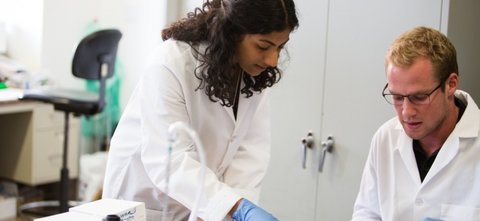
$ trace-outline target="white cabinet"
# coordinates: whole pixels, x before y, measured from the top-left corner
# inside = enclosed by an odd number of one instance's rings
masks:
[[[397,1],[373,0],[358,1],[346,0],[321,0],[317,1],[296,1],[300,22],[300,28],[292,34],[288,47],[290,57],[284,76],[279,84],[273,87],[272,100],[272,137],[273,141],[271,162],[262,191],[260,205],[282,220],[298,220],[311,221],[316,220],[337,221],[350,220],[371,138],[376,129],[385,121],[395,115],[393,108],[383,100],[381,93],[386,81],[384,66],[384,56],[389,45],[399,34],[416,26],[430,26],[447,34],[447,25],[460,25],[450,23],[447,19],[451,18],[449,1],[428,0],[422,1],[411,0]],[[322,173],[318,171],[321,154],[321,142],[326,140],[329,135],[333,135],[335,144],[332,152],[326,155]],[[313,149],[307,149],[306,168],[302,168],[303,149],[301,145],[301,138],[306,136],[309,130],[313,132],[315,145]],[[466,73],[459,78],[467,77],[471,82],[479,82],[480,76],[475,73]],[[454,4],[480,5],[472,1],[458,1]],[[469,65],[478,65],[478,55],[475,61]],[[478,95],[478,87],[470,93]],[[478,33],[479,27],[477,23],[476,30],[469,30]],[[472,41],[464,44],[479,45]],[[469,36],[468,31],[462,35]]]
[[[31,185],[35,185],[58,181],[60,177],[60,170],[62,163],[64,128],[64,114],[54,110],[52,105],[34,102],[14,102],[16,103],[0,104],[0,177],[8,178],[23,183]],[[70,172],[70,178],[74,178],[78,177],[79,132],[79,123],[78,119],[71,117],[70,120],[68,158],[68,164]]]

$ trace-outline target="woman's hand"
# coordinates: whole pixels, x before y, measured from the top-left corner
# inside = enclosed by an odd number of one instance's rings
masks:
[[[242,200],[238,201],[232,209],[231,212],[234,211],[232,217],[233,221],[279,221],[269,213],[263,209],[257,206],[251,202],[245,199],[240,199]]]

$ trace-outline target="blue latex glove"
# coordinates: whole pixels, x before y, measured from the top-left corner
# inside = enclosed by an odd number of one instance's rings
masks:
[[[263,209],[257,206],[251,202],[245,199],[242,199],[239,205],[234,213],[233,212],[232,219],[235,221],[278,221],[278,219],[274,217],[269,213]]]

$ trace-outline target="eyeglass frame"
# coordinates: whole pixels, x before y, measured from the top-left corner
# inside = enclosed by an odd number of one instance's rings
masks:
[[[430,96],[443,85],[444,82],[440,82],[438,86],[434,88],[431,92],[427,93],[421,93],[409,95],[401,95],[397,94],[385,93],[385,91],[388,87],[388,83],[387,83],[382,91],[382,95],[386,101],[388,103],[392,105],[397,106],[403,105],[405,98],[406,98],[413,104],[419,105],[423,105],[430,104],[431,102]],[[395,96],[401,96],[402,98],[402,102],[399,104],[395,104],[392,98],[392,102],[390,102],[387,98],[386,95]],[[426,103],[418,103],[418,101],[412,101],[415,100],[411,98],[416,96],[426,96],[426,99],[428,99],[428,102]]]

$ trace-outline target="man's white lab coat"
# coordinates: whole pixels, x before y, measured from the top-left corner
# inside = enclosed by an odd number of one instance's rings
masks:
[[[270,124],[269,107],[266,92],[256,93],[248,99],[241,94],[236,121],[231,107],[225,107],[211,101],[203,90],[196,90],[200,82],[193,73],[199,62],[193,57],[191,48],[188,44],[172,40],[165,41],[155,55],[145,74],[141,78],[127,105],[112,139],[107,166],[103,197],[131,200],[145,202],[150,217],[160,214],[163,207],[165,185],[168,138],[167,128],[176,121],[186,122],[197,131],[205,149],[208,168],[203,196],[199,209],[199,214],[203,220],[217,221],[223,219],[234,204],[241,196],[254,202],[258,200],[260,185],[266,171],[270,155]],[[199,160],[193,141],[187,136],[180,135],[180,144],[173,146],[169,194],[170,198],[169,212],[175,215],[174,220],[182,220],[188,215],[193,206],[197,188],[200,167]]]
[[[397,118],[393,118],[387,122],[377,131],[372,140],[371,148],[364,171],[359,193],[354,207],[353,220],[418,221],[427,217],[445,220],[463,221],[480,220],[480,141],[479,137],[480,131],[480,112],[477,105],[467,93],[458,90],[455,95],[467,104],[465,112],[453,131],[442,146],[431,168],[427,174],[423,182],[421,182],[412,145],[412,139],[407,136]]]

